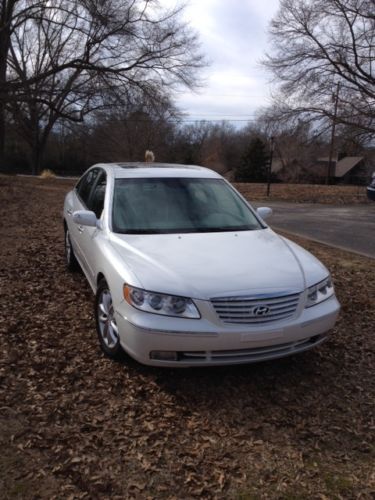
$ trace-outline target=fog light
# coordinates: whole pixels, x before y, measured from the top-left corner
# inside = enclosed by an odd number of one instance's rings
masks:
[[[178,361],[178,357],[177,352],[169,351],[151,351],[150,354],[150,358],[155,360],[170,361]]]

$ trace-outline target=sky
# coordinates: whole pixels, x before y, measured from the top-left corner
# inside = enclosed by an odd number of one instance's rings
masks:
[[[269,103],[271,88],[269,84],[269,76],[259,64],[267,48],[267,29],[270,21],[277,11],[280,0],[188,0],[184,17],[199,34],[202,50],[210,64],[201,74],[206,85],[195,93],[184,91],[177,95],[176,103],[180,109],[187,113],[185,120],[229,120],[241,126],[253,118],[257,109]],[[176,0],[161,0],[161,4],[169,7],[177,4]]]

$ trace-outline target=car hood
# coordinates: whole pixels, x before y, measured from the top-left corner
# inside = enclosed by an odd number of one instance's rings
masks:
[[[242,295],[248,293],[271,293],[298,292],[324,278],[328,274],[320,262],[297,245],[279,236],[267,227],[261,230],[236,232],[145,235],[127,235],[111,234],[111,243],[127,266],[138,279],[139,283],[129,283],[148,290],[180,295],[205,300],[216,297]]]

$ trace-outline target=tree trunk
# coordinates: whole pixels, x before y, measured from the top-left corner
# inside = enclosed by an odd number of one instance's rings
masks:
[[[39,118],[36,112],[35,130],[33,135],[32,152],[32,175],[39,175],[41,171],[42,164],[45,151],[49,136],[54,124],[56,121],[57,115],[55,114],[51,116],[49,122],[43,130],[40,129]]]
[[[10,28],[10,20],[12,16],[16,0],[8,0],[10,1],[3,0],[1,5],[0,18],[0,168],[4,166],[5,156],[5,139],[6,129],[5,110],[8,94],[6,87],[7,85],[7,62],[10,43],[10,37],[11,33]]]
[[[31,167],[32,175],[38,175],[40,171],[42,155],[43,153],[43,147],[40,140],[39,127],[39,123],[38,116],[36,110],[34,110],[35,117],[34,118],[34,128],[32,136],[31,147]]]
[[[6,132],[5,125],[5,103],[2,99],[2,96],[0,96],[0,170],[4,167],[5,163],[5,130]]]
[[[32,156],[32,163],[31,165],[32,175],[36,176],[39,175],[41,165],[42,153],[39,148],[40,147],[33,147]]]
[[[5,89],[6,85],[6,57],[7,51],[5,41],[3,40],[4,36],[4,33],[1,33],[1,24],[0,26],[0,168],[3,167],[5,159],[5,134],[6,130],[5,117],[5,107],[7,99],[7,94]]]

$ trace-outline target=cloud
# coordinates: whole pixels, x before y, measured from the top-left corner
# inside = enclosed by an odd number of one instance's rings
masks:
[[[238,120],[240,123],[254,119],[256,111],[260,107],[266,104],[267,98],[264,92],[264,86],[259,83],[259,81],[249,76],[234,72],[214,72],[208,82],[207,88],[200,93],[195,94],[190,92],[181,93],[178,98],[178,104],[181,109],[189,114],[191,119],[223,120],[222,119],[234,121]]]
[[[202,49],[212,63],[205,73],[206,77],[206,87],[197,94],[189,93],[182,93],[177,100],[177,104],[193,116],[200,117],[206,115],[207,119],[219,118],[225,115],[232,115],[242,119],[247,116],[252,117],[258,107],[266,105],[268,97],[267,78],[259,63],[266,49],[268,24],[278,8],[279,0],[269,0],[261,2],[254,0],[192,0],[186,5],[185,18],[199,34],[202,44]],[[160,3],[170,6],[176,4],[171,0],[164,0]]]

